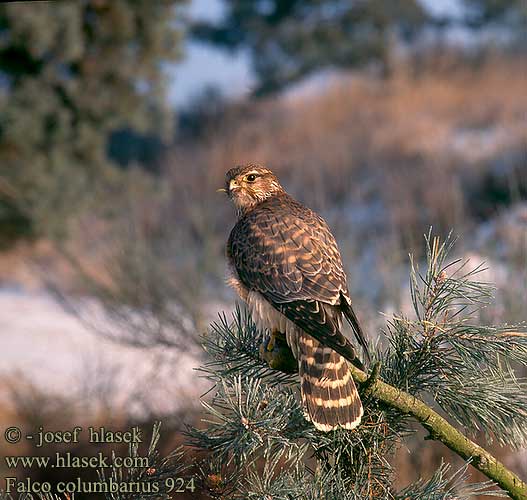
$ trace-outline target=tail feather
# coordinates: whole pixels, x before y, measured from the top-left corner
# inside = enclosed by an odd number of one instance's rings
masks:
[[[317,429],[327,432],[340,427],[347,429],[352,429],[359,425],[363,412],[363,407],[351,374],[348,363],[344,358],[330,348],[324,346],[306,333],[302,333],[299,337],[299,371],[301,379],[301,392],[303,404],[307,411],[307,415]]]
[[[371,359],[367,342],[357,317],[351,305],[344,296],[341,296],[341,305],[343,313],[353,332],[356,339],[363,349],[363,350],[369,362]]]

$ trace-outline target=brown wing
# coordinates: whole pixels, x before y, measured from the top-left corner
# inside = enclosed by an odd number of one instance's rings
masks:
[[[228,244],[228,255],[241,280],[249,289],[258,291],[276,308],[292,321],[323,344],[337,349],[346,346],[350,354],[354,353],[353,347],[340,332],[342,312],[350,307],[346,279],[337,245],[333,236],[324,220],[289,196],[285,194],[269,199],[240,219],[231,233]]]

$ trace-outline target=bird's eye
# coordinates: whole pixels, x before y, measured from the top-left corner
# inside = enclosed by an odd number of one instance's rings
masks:
[[[254,182],[256,180],[257,176],[256,174],[250,174],[246,176],[246,180],[249,182]]]

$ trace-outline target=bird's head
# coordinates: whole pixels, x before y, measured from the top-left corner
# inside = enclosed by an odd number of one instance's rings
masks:
[[[272,171],[259,165],[249,164],[250,165],[238,166],[229,170],[226,175],[226,180],[225,187],[219,190],[226,193],[235,205],[239,213],[244,213],[251,209],[261,202],[274,195],[284,191],[278,180]]]

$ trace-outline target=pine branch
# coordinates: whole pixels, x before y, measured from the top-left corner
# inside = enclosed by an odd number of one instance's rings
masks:
[[[148,466],[138,467],[118,467],[113,464],[110,470],[110,474],[107,478],[104,467],[98,471],[99,480],[102,484],[111,479],[116,484],[134,484],[138,486],[136,492],[123,492],[118,489],[114,491],[104,491],[105,500],[167,500],[172,497],[171,493],[174,483],[173,478],[183,476],[189,467],[183,461],[184,452],[180,446],[165,457],[161,457],[157,447],[160,437],[161,422],[156,422],[153,427],[151,439],[147,451]],[[129,448],[129,457],[133,459],[140,457],[138,443],[130,443]],[[111,460],[114,461],[114,455]]]
[[[428,439],[433,439],[441,442],[465,460],[469,460],[473,466],[501,487],[515,500],[527,500],[527,484],[484,449],[466,437],[424,402],[412,395],[380,380],[376,380],[372,383],[367,374],[349,363],[354,380],[362,386],[367,385],[369,396],[405,415],[410,415],[420,422],[429,433]],[[339,352],[343,357],[346,353],[345,348],[343,352]]]
[[[506,491],[514,500],[527,500],[527,484],[507,468],[487,451],[466,437],[426,404],[415,397],[378,379],[370,388],[370,394],[375,398],[404,414],[410,415],[420,422],[429,433],[429,438],[440,441],[457,454],[464,459],[472,459],[471,464]],[[368,375],[352,365],[351,368],[354,380],[360,383],[367,383]]]
[[[227,487],[231,493],[221,498],[296,498],[302,499],[321,498],[320,492],[325,492],[325,498],[346,499],[382,498],[387,500],[428,498],[440,500],[469,498],[482,493],[500,496],[503,492],[489,489],[492,483],[500,485],[512,498],[527,500],[527,485],[485,450],[465,436],[437,412],[442,411],[468,432],[484,432],[486,437],[514,447],[527,445],[527,383],[513,372],[512,365],[517,364],[527,367],[527,332],[523,326],[488,327],[470,323],[471,317],[489,301],[492,287],[476,279],[482,266],[467,271],[467,262],[447,263],[446,257],[453,244],[450,238],[442,244],[429,234],[426,238],[428,246],[428,267],[423,275],[412,261],[411,290],[416,319],[393,317],[383,333],[389,344],[372,355],[374,366],[369,375],[355,365],[351,366],[353,377],[358,384],[365,410],[362,425],[353,432],[338,430],[331,433],[320,433],[302,417],[302,406],[297,397],[296,363],[287,344],[275,346],[270,353],[265,346],[265,335],[256,328],[248,314],[238,308],[231,323],[223,315],[204,339],[204,346],[211,358],[201,371],[214,383],[212,401],[203,403],[208,416],[206,430],[189,429],[193,445],[210,452],[213,459],[229,464],[229,470],[206,475],[220,488],[210,495],[217,499]],[[447,478],[447,466],[441,466],[430,479],[416,482],[398,494],[392,487],[393,472],[387,458],[405,435],[413,431],[408,421],[412,416],[429,431],[428,439],[439,440],[487,476],[492,481],[462,486],[464,470]],[[278,462],[268,461],[278,453],[282,459]],[[335,348],[345,359],[349,355]],[[311,470],[312,458],[317,466]]]
[[[465,483],[467,474],[466,474],[470,460],[463,467],[448,477],[447,474],[450,469],[450,465],[442,463],[436,472],[427,480],[420,479],[397,494],[397,500],[420,500],[424,498],[428,500],[459,500],[463,498],[470,498],[476,495],[480,495],[500,497],[504,497],[505,493],[491,489],[493,485],[492,481],[470,484]]]
[[[233,316],[233,321],[229,322],[225,313],[219,315],[219,320],[211,325],[211,335],[205,335],[202,339],[204,349],[211,358],[199,369],[204,376],[215,382],[231,376],[239,376],[250,377],[265,380],[268,385],[296,385],[296,375],[297,365],[296,360],[290,358],[290,350],[279,341],[276,345],[273,354],[273,362],[264,361],[260,347],[264,339],[263,333],[259,331],[246,310],[241,308],[237,303]],[[272,366],[274,362],[277,366]]]
[[[484,449],[466,437],[432,408],[416,397],[423,393],[429,393],[441,407],[458,422],[471,429],[483,429],[490,439],[493,435],[502,443],[518,447],[527,444],[527,383],[523,380],[518,380],[508,363],[510,359],[527,367],[527,336],[516,327],[484,327],[467,324],[470,317],[488,302],[492,295],[492,286],[474,279],[483,270],[481,265],[467,271],[468,261],[457,260],[447,265],[446,259],[455,241],[449,236],[441,245],[438,238],[431,238],[431,230],[425,237],[427,245],[427,270],[423,276],[411,257],[411,294],[417,321],[394,317],[387,334],[391,347],[383,356],[388,368],[383,375],[390,384],[380,380],[371,381],[365,373],[352,364],[351,368],[355,381],[368,385],[368,395],[391,407],[418,420],[429,433],[429,438],[440,441],[464,459],[470,459],[473,466],[499,485],[515,499],[527,500],[527,484]],[[347,359],[346,351],[342,350],[341,355]]]
[[[413,416],[429,433],[428,439],[433,439],[441,442],[465,460],[469,460],[473,466],[502,488],[515,500],[527,500],[527,484],[484,449],[469,439],[454,427],[444,418],[422,401],[410,394],[380,380],[376,380],[372,383],[367,374],[351,364],[350,368],[355,381],[363,386],[368,384],[368,393],[371,397],[403,414]],[[343,357],[346,353],[345,348],[343,352],[339,352]]]
[[[209,425],[206,431],[190,427],[187,432],[191,444],[215,453],[217,458],[228,466],[232,464],[240,467],[244,464],[249,464],[260,458],[261,450],[269,450],[274,455],[280,452],[288,452],[284,459],[291,463],[298,463],[306,453],[306,443],[298,443],[297,439],[302,431],[308,427],[292,391],[263,385],[261,380],[239,376],[230,381],[225,379],[217,386],[218,391],[211,402],[201,401],[209,417],[205,420]]]

